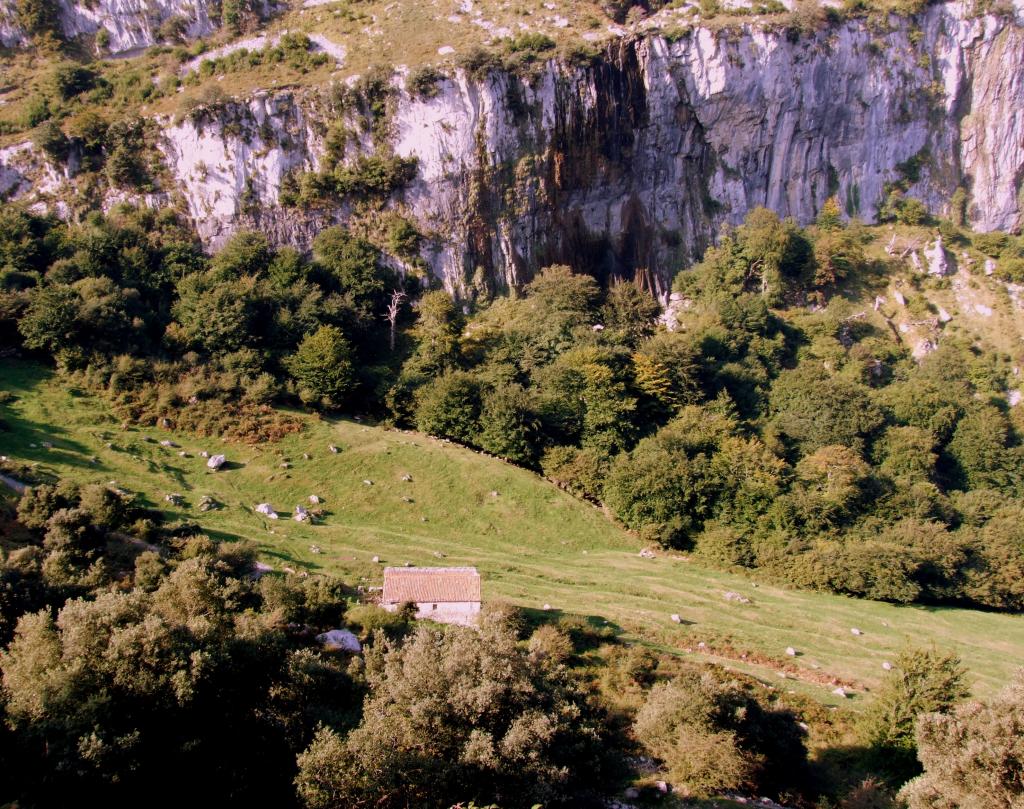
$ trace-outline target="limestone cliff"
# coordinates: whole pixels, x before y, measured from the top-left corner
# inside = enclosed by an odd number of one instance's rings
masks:
[[[66,39],[95,35],[101,30],[107,31],[108,43],[105,50],[111,54],[120,54],[153,45],[159,41],[158,30],[163,23],[172,18],[180,19],[184,36],[194,38],[210,34],[219,22],[219,3],[211,0],[59,0],[56,4],[60,33]],[[25,43],[28,37],[18,23],[15,0],[0,0],[0,46],[16,47]]]
[[[914,21],[895,20],[883,35],[852,21],[800,39],[756,26],[717,32],[701,27],[673,41],[658,36],[622,37],[592,64],[574,65],[552,60],[526,78],[499,71],[480,81],[454,71],[432,99],[413,98],[397,79],[386,149],[419,159],[417,178],[391,204],[400,205],[426,235],[422,256],[451,290],[467,294],[476,282],[498,288],[520,283],[546,263],[561,261],[601,274],[628,274],[646,268],[664,285],[675,270],[698,257],[726,223],[739,223],[748,210],[760,204],[807,223],[830,194],[838,194],[849,214],[872,220],[887,182],[900,178],[900,165],[916,156],[920,171],[908,192],[941,214],[958,185],[969,189],[971,224],[980,229],[1016,229],[1020,226],[1024,149],[1024,31],[1017,19],[971,15],[961,2],[933,6]],[[280,182],[289,171],[316,169],[323,153],[323,134],[330,115],[310,92],[258,95],[184,122],[163,120],[162,151],[174,184],[205,242],[214,246],[239,227],[258,227],[279,240],[306,246],[318,227],[349,215],[346,205],[309,213],[277,206]],[[359,146],[365,153],[381,147],[366,135]]]

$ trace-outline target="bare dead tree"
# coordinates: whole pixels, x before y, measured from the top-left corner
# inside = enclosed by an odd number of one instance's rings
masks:
[[[395,347],[396,329],[397,320],[402,304],[408,297],[404,291],[400,290],[395,290],[392,294],[384,316],[389,324],[389,349],[393,352]]]

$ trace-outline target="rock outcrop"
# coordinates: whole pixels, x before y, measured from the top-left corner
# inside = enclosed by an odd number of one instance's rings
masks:
[[[890,182],[903,180],[908,192],[941,215],[958,185],[970,189],[970,222],[980,230],[1019,228],[1021,179],[1024,175],[1024,119],[1014,111],[1024,108],[1024,31],[1018,21],[994,15],[974,16],[959,2],[932,6],[913,21],[892,17],[887,34],[856,20],[796,39],[755,24],[725,32],[700,27],[673,41],[658,36],[624,37],[607,47],[602,57],[584,66],[551,60],[524,77],[497,70],[478,80],[460,71],[440,82],[434,98],[410,97],[398,76],[386,145],[365,135],[358,147],[365,153],[381,148],[418,160],[417,177],[392,202],[424,232],[423,258],[449,289],[461,295],[518,285],[547,263],[565,262],[599,275],[627,275],[646,269],[662,292],[674,271],[698,258],[725,225],[738,223],[759,204],[802,222],[811,221],[828,195],[837,194],[848,215],[873,220]],[[344,202],[315,212],[281,208],[277,200],[284,176],[319,167],[328,119],[319,91],[257,94],[182,121],[161,120],[164,161],[205,243],[215,247],[237,229],[257,227],[277,241],[307,246],[320,227],[351,215]]]
[[[189,38],[206,36],[219,25],[219,3],[202,0],[62,0],[56,2],[60,34],[66,39],[96,35],[101,29],[107,31],[108,43],[105,49],[109,54],[121,54],[150,46],[160,41],[158,34],[161,25],[171,18],[179,18],[182,34]],[[0,43],[5,47],[16,47],[27,42],[27,34],[18,23],[15,0],[0,0]]]

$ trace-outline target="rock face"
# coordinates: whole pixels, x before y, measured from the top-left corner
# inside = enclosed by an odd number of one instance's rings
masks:
[[[58,0],[59,21],[62,34],[68,40],[84,35],[94,35],[102,28],[108,32],[109,42],[107,52],[117,54],[147,47],[160,42],[157,32],[162,23],[172,18],[180,18],[185,37],[192,38],[209,35],[219,25],[219,5],[207,0],[88,0],[84,2]],[[15,0],[0,0],[0,44],[6,47],[15,47],[25,42],[28,37],[18,24]]]
[[[1024,106],[1024,30],[1016,21],[993,15],[972,16],[962,2],[933,5],[915,20],[891,19],[891,31],[881,34],[854,20],[796,40],[754,24],[721,33],[698,27],[681,39],[623,37],[587,66],[550,61],[525,78],[497,70],[480,80],[460,72],[440,82],[435,98],[413,98],[397,80],[387,151],[419,159],[416,179],[392,202],[426,234],[422,256],[448,289],[463,296],[520,285],[546,263],[565,262],[603,277],[649,271],[655,287],[665,293],[674,271],[698,258],[725,224],[736,224],[758,204],[808,223],[829,195],[837,194],[848,215],[874,219],[887,183],[902,177],[900,165],[916,157],[921,169],[907,192],[941,215],[958,185],[971,189],[971,224],[980,229],[1014,229],[1021,224],[1019,189],[1024,172],[1024,119],[1015,112]],[[276,241],[307,247],[318,229],[351,215],[344,203],[317,212],[281,208],[277,203],[282,178],[292,171],[317,169],[323,150],[323,133],[332,117],[318,92],[261,94],[182,121],[162,120],[164,160],[206,245],[217,246],[238,228],[257,228]],[[358,147],[365,153],[377,148],[366,134]]]

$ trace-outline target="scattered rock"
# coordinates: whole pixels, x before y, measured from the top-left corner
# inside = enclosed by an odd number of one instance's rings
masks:
[[[499,496],[499,493],[496,491],[491,490],[490,495],[493,498],[495,498]]]
[[[203,495],[198,502],[198,507],[201,512],[206,512],[220,508],[220,503],[213,498],[207,495]]]
[[[897,304],[902,307],[906,307],[906,301],[905,296],[898,290],[894,290],[893,296]]]
[[[455,48],[448,45],[438,47],[437,51],[438,55],[444,56],[454,54],[455,52]]]
[[[255,511],[266,516],[271,519],[278,520],[278,516],[269,503],[262,503],[255,506]]]
[[[168,439],[164,439],[159,442],[160,446],[167,448],[176,448],[178,445],[174,442]]]
[[[302,456],[304,460],[309,460],[311,459],[311,455],[309,453],[303,452]]]
[[[184,503],[184,499],[182,495],[175,493],[171,493],[164,496],[166,497],[163,499],[175,506],[182,506]]]
[[[212,456],[211,456],[207,462],[207,467],[212,470],[217,471],[226,463],[226,457],[222,454],[217,454]]]
[[[282,462],[279,467],[279,468],[283,469],[287,469],[291,468],[291,464],[290,463],[286,461],[287,462]]]
[[[984,317],[991,317],[993,314],[993,309],[986,305],[979,303],[975,303],[974,308],[976,312],[980,315]]]
[[[209,454],[207,451],[203,450],[204,451],[200,451],[199,456],[200,457],[204,459],[209,458]]]
[[[544,604],[542,608],[545,611],[550,611],[552,608],[550,604]]]
[[[996,269],[996,263],[991,257],[986,257],[984,265],[984,272],[986,276],[990,276],[994,274]]]
[[[941,323],[947,323],[952,320],[952,316],[944,308],[940,307],[938,311],[938,318]]]
[[[855,636],[860,636],[864,633],[858,628],[851,628],[851,633]]]
[[[893,665],[888,661],[884,661],[881,665],[882,665],[882,668],[886,671],[890,671],[893,669]]]
[[[373,485],[373,481],[368,479],[365,479],[362,481],[364,485],[368,486],[372,486]]]
[[[318,554],[322,553],[320,546],[314,544],[310,546],[310,552],[314,554]]]
[[[723,597],[728,601],[743,604],[750,604],[750,599],[736,592],[728,591],[723,594]]]
[[[303,506],[296,505],[293,516],[294,521],[301,522],[309,521],[310,517],[309,512]]]
[[[697,648],[701,649],[705,649],[706,647],[706,643],[702,641],[697,643]]]
[[[634,787],[629,787],[624,791],[623,795],[626,799],[633,800],[640,798],[640,790]]]
[[[792,657],[797,656],[797,652],[794,647],[787,647],[785,650],[786,655]]]
[[[658,780],[654,782],[655,787],[660,793],[664,794],[668,794],[671,790],[670,786],[666,781]]]
[[[172,425],[171,421],[165,417],[161,417],[158,422],[158,426],[164,429],[171,429]]]
[[[313,505],[317,505],[322,502],[320,497],[314,494],[309,496],[308,502]]]
[[[329,445],[329,451],[334,454],[336,454],[340,452],[340,450],[337,446],[333,445]]]
[[[187,452],[185,451],[179,451],[178,456],[184,458],[188,458],[189,456]]]
[[[373,556],[371,561],[374,563],[380,563],[380,557],[378,556]]]
[[[846,698],[848,695],[846,691],[843,687],[836,687],[832,692],[833,694],[842,698]]]
[[[656,558],[656,554],[652,549],[648,548],[643,548],[638,554],[638,556],[649,559]]]
[[[412,482],[413,478],[410,474],[407,473],[402,476],[401,480],[404,482]]]
[[[670,619],[675,623],[679,624],[682,620],[680,615],[678,614],[671,614]]]

